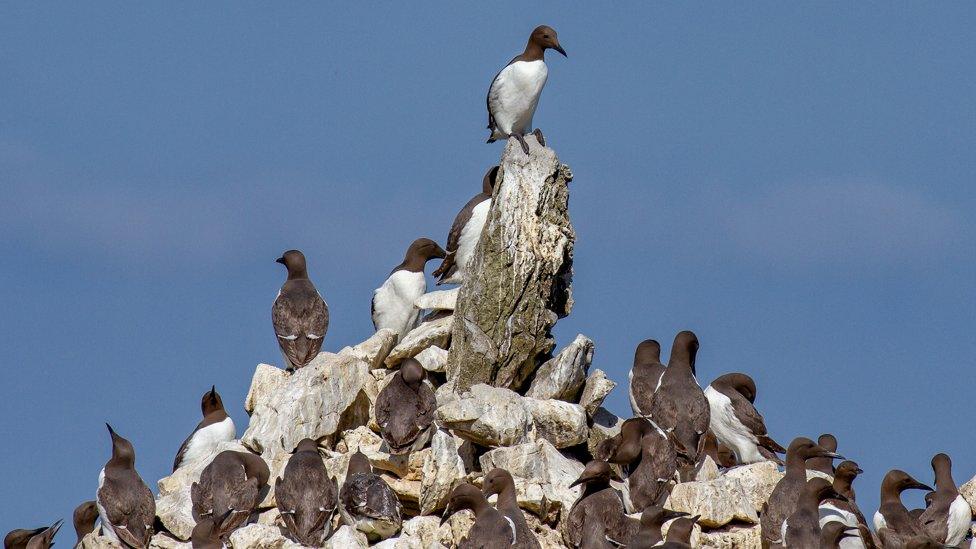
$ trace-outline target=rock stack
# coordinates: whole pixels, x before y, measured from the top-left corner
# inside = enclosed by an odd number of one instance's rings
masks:
[[[530,155],[525,155],[517,142],[511,139],[502,157],[490,213],[464,285],[459,290],[432,292],[418,300],[418,307],[432,311],[420,325],[401,338],[385,328],[356,346],[319,354],[309,365],[292,372],[267,364],[257,365],[244,406],[251,419],[241,439],[220,444],[212,456],[184,466],[158,482],[157,529],[151,548],[187,547],[195,524],[191,509],[191,486],[218,451],[233,450],[262,456],[270,469],[272,482],[247,525],[232,532],[228,541],[231,547],[261,549],[302,547],[288,537],[275,502],[273,486],[301,439],[317,440],[327,471],[342,487],[352,453],[363,452],[375,472],[394,490],[402,505],[402,524],[391,538],[369,541],[365,533],[333,516],[335,531],[323,546],[335,548],[378,547],[402,549],[454,547],[466,536],[473,520],[470,510],[457,513],[441,525],[441,514],[453,489],[462,481],[480,486],[485,473],[497,467],[507,470],[514,479],[517,501],[542,547],[566,547],[565,519],[582,490],[572,486],[600,443],[619,433],[622,420],[601,406],[615,384],[599,369],[591,368],[595,343],[582,334],[555,354],[551,328],[572,310],[571,286],[574,233],[568,214],[568,186],[573,174],[552,152],[529,137]],[[718,548],[759,548],[759,513],[782,474],[775,462],[768,461],[721,470],[707,457],[689,482],[676,483],[664,506],[700,517],[692,534],[692,546]],[[435,431],[428,446],[405,455],[392,455],[380,436],[374,409],[377,396],[405,358],[416,358],[427,372],[426,381],[436,393]],[[81,541],[82,548],[118,547],[95,530]],[[972,504],[976,494],[972,481],[961,489]]]

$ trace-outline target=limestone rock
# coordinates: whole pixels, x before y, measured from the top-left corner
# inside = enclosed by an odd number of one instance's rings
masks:
[[[88,534],[84,537],[79,545],[80,549],[123,549],[123,545],[105,536],[100,535],[101,531],[100,526],[92,532]]]
[[[436,346],[432,346],[423,350],[414,357],[422,365],[425,370],[432,372],[445,372],[448,356],[448,351]]]
[[[601,458],[595,455],[595,451],[598,445],[603,441],[619,434],[621,426],[624,420],[615,415],[602,407],[598,407],[594,413],[592,419],[592,424],[588,432],[587,447],[590,454],[597,458]]]
[[[350,356],[368,363],[370,370],[383,367],[384,361],[397,342],[397,334],[393,330],[384,328],[376,332],[367,340],[355,346],[343,348],[338,354],[344,356]]]
[[[976,475],[974,477],[959,487],[959,492],[969,504],[972,509],[976,510]]]
[[[616,383],[609,379],[603,371],[599,369],[595,369],[586,380],[579,402],[584,409],[588,417],[592,417],[602,405],[604,400],[616,386]]]
[[[165,528],[177,538],[182,541],[188,541],[196,522],[192,516],[192,503],[190,493],[192,483],[198,481],[202,472],[218,453],[227,450],[250,452],[237,440],[221,443],[217,446],[216,451],[209,457],[192,462],[180,468],[169,476],[160,479],[157,484],[158,490],[158,495],[156,499],[156,513]]]
[[[673,489],[665,506],[671,509],[687,512],[692,515],[700,515],[699,524],[708,528],[719,528],[733,521],[751,524],[758,524],[758,515],[746,491],[739,481],[725,477],[721,477],[715,480],[678,483]]]
[[[365,426],[361,426],[355,429],[342,432],[341,440],[337,445],[336,450],[342,453],[354,453],[358,450],[363,452],[369,460],[374,469],[390,472],[399,477],[411,480],[419,480],[420,472],[426,457],[431,452],[427,448],[404,455],[393,455],[387,452],[381,437]]]
[[[719,478],[720,474],[718,467],[714,460],[710,456],[706,456],[702,461],[695,473],[694,481],[710,481]]]
[[[773,461],[766,461],[734,467],[724,472],[722,476],[728,479],[737,481],[743,488],[756,512],[761,510],[763,505],[768,499],[776,485],[784,475]]]
[[[398,537],[389,539],[374,546],[379,548],[396,549],[440,549],[454,546],[454,540],[450,524],[439,525],[440,518],[433,516],[417,516],[403,523],[401,532]]]
[[[280,529],[275,526],[255,523],[236,529],[229,537],[229,545],[234,549],[301,549],[301,545],[292,541],[283,535]]]
[[[346,549],[365,548],[369,546],[366,535],[353,527],[348,525],[341,525],[326,542],[324,546],[327,549]]]
[[[456,435],[485,446],[509,446],[526,442],[529,438],[529,431],[532,425],[532,417],[521,401],[522,397],[513,391],[479,384],[457,397],[454,401],[439,407],[436,412],[436,417],[439,424],[454,431]]]
[[[432,437],[430,452],[423,465],[419,505],[421,514],[427,515],[443,508],[456,482],[465,475],[465,467],[459,452],[462,441],[457,439],[445,430],[437,430]]]
[[[370,376],[368,363],[353,356],[320,353],[309,365],[292,373],[283,372],[285,377],[269,375],[263,365],[258,367],[248,399],[252,407],[249,427],[242,438],[243,444],[266,457],[282,454],[290,454],[303,438],[318,440],[330,439],[343,430],[365,424],[369,420],[370,403],[364,389]],[[260,381],[263,388],[256,390],[254,385]]]
[[[592,360],[594,345],[593,341],[581,334],[555,356],[541,365],[538,369],[525,396],[542,399],[558,399],[575,402],[578,395],[586,379],[586,375]]]
[[[751,527],[737,526],[732,526],[717,530],[705,531],[702,532],[699,539],[700,547],[711,549],[761,549],[761,536],[759,525]]]
[[[191,549],[191,543],[179,540],[164,533],[155,533],[150,540],[149,549]]]
[[[421,310],[440,311],[453,311],[456,307],[457,296],[460,288],[452,288],[454,289],[432,291],[424,294],[415,300],[414,306]]]
[[[544,400],[529,398],[525,398],[521,401],[531,415],[534,426],[536,436],[545,438],[557,448],[565,448],[583,443],[587,440],[588,431],[586,414],[580,405],[556,400]]]
[[[580,487],[568,487],[582,473],[583,464],[565,457],[547,440],[541,439],[516,446],[496,448],[481,455],[480,464],[482,471],[488,471],[496,467],[504,468],[511,473],[516,485],[517,499],[521,507],[541,517],[545,522],[550,523],[563,512],[568,510],[580,494]]]
[[[468,268],[468,273],[457,297],[448,367],[448,378],[458,378],[458,387],[463,390],[481,383],[520,390],[541,360],[556,346],[550,331],[559,318],[567,316],[572,308],[571,283],[573,250],[575,235],[568,213],[568,182],[573,178],[569,168],[561,164],[552,150],[538,145],[533,137],[526,137],[531,148],[529,155],[524,154],[517,142],[510,140],[502,156],[492,203],[485,226]]]
[[[386,367],[396,367],[403,359],[414,357],[426,348],[433,346],[446,348],[451,340],[451,333],[453,321],[453,315],[448,315],[431,321],[422,323],[402,338],[385,359]]]

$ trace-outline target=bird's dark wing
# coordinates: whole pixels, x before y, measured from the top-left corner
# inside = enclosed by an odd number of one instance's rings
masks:
[[[442,281],[454,274],[455,266],[455,257],[459,244],[460,237],[465,226],[472,217],[474,208],[482,202],[491,199],[491,196],[485,193],[480,193],[470,199],[458,213],[455,218],[449,233],[445,250],[447,253],[441,264],[431,275],[435,277],[439,277]]]
[[[274,303],[272,313],[273,324],[281,349],[290,362],[296,367],[302,367],[308,364],[320,351],[329,322],[329,314],[327,305],[309,281],[293,281],[298,283],[284,289]]]
[[[630,383],[630,389],[632,397],[632,407],[639,408],[632,411],[638,415],[648,415],[651,411],[651,405],[658,382],[665,369],[664,365],[659,363],[652,364],[638,364],[633,367]]]
[[[773,440],[768,435],[763,416],[758,411],[746,398],[736,391],[730,391],[724,394],[729,397],[733,405],[733,411],[737,419],[757,437],[759,445],[778,453],[785,453],[786,449]]]
[[[137,549],[143,549],[149,546],[155,514],[155,504],[152,494],[141,480],[134,490],[134,483],[124,482],[107,476],[102,486],[98,491],[99,500],[113,529],[121,541],[130,547]]]

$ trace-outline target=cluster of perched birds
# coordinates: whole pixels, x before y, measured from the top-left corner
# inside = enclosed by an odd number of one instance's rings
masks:
[[[652,339],[638,345],[630,378],[630,397],[634,417],[624,421],[618,434],[600,443],[574,485],[583,491],[566,516],[565,542],[572,547],[599,548],[689,547],[697,516],[664,508],[674,485],[693,479],[707,457],[725,469],[770,459],[782,464],[777,454],[785,454],[785,472],[760,513],[762,547],[865,547],[898,548],[959,547],[966,539],[973,513],[952,479],[950,457],[939,453],[933,459],[935,489],[896,469],[885,475],[872,533],[856,502],[852,483],[862,469],[836,453],[836,439],[825,434],[816,442],[799,436],[785,449],[768,435],[762,415],[755,409],[756,385],[746,373],[723,374],[703,390],[694,375],[699,341],[692,331],[677,334],[666,366],[660,359],[661,347]],[[192,486],[193,548],[223,548],[231,532],[245,524],[268,490],[273,490],[283,524],[296,543],[319,547],[332,535],[334,514],[375,540],[391,537],[399,529],[402,506],[395,493],[360,451],[351,455],[342,487],[326,470],[316,440],[303,439],[272,486],[268,464],[258,455],[228,450],[216,454]],[[390,329],[401,338],[423,321],[415,301],[427,292],[425,266],[432,259],[443,260],[433,274],[442,283],[461,284],[488,215],[499,167],[495,166],[485,174],[481,190],[459,212],[449,232],[446,250],[429,238],[417,239],[373,296],[371,314],[376,329]],[[102,533],[126,547],[147,548],[156,523],[154,496],[136,471],[133,445],[109,427],[112,455],[99,474],[96,498],[77,507],[73,519],[79,542],[101,522]],[[514,137],[527,155],[530,150],[524,136],[531,134],[544,146],[544,135],[531,124],[548,73],[543,54],[549,48],[566,55],[552,27],[534,28],[525,50],[494,76],[487,95],[489,142]],[[503,468],[485,472],[481,489],[464,481],[453,489],[441,522],[462,509],[473,510],[475,520],[461,548],[542,547],[518,505],[514,477]],[[309,278],[304,254],[292,249],[276,260],[287,268],[287,278],[273,304],[272,323],[288,370],[297,370],[309,364],[320,351],[329,326],[329,307]],[[434,430],[435,399],[424,369],[415,359],[406,359],[375,401],[375,416],[390,454],[405,455],[427,446]],[[202,396],[203,419],[178,450],[172,470],[209,458],[221,443],[236,439],[236,428],[214,386]],[[4,539],[4,548],[49,548],[62,523],[60,519],[51,526],[9,532]],[[907,510],[900,500],[901,492],[911,489],[928,490],[925,509]],[[833,478],[806,478],[810,468]],[[495,507],[487,498],[497,494]]]
[[[897,548],[962,547],[966,540],[974,513],[952,479],[950,457],[939,453],[931,459],[937,485],[934,489],[899,470],[888,471],[881,485],[881,507],[873,516],[874,533],[857,505],[852,482],[862,471],[858,465],[837,453],[837,438],[825,433],[816,441],[799,436],[785,449],[769,436],[763,418],[754,405],[757,394],[756,383],[745,373],[731,373],[720,376],[703,390],[696,379],[695,361],[700,343],[694,333],[684,330],[675,337],[667,365],[661,363],[659,342],[647,339],[637,347],[630,377],[630,401],[635,416],[622,424],[620,433],[600,443],[579,481],[587,487],[568,517],[571,547],[647,547],[645,539],[661,541],[660,522],[649,517],[674,516],[674,512],[662,507],[675,484],[692,479],[708,457],[720,467],[729,468],[769,460],[784,464],[776,455],[785,453],[785,474],[773,489],[760,514],[762,547],[832,548],[836,547]],[[927,490],[926,507],[909,511],[900,500],[901,493],[909,489]],[[680,524],[680,540],[665,540],[663,547],[689,547],[689,524],[698,517],[683,517],[672,524]],[[816,476],[808,481],[807,469],[821,472],[832,480]],[[640,522],[627,515],[643,511]]]

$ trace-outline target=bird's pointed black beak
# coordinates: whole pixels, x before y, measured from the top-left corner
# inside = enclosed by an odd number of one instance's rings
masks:
[[[665,509],[664,512],[664,519],[667,520],[674,518],[684,517],[689,516],[689,513],[680,511]]]
[[[439,524],[442,525],[452,516],[453,512],[450,503],[445,509],[445,510],[441,517]]]
[[[106,422],[105,424],[109,432],[113,437],[116,436],[116,432],[114,430],[111,426],[111,425]]]
[[[931,487],[923,483],[916,481],[915,482],[908,486],[908,488],[913,489],[919,489],[929,491],[933,491],[935,490]]]
[[[558,43],[551,48],[553,49],[563,55],[563,56],[568,58],[568,55],[564,49]]]
[[[283,265],[285,264],[285,260],[284,257],[280,257],[275,260],[276,263],[279,263]]]

